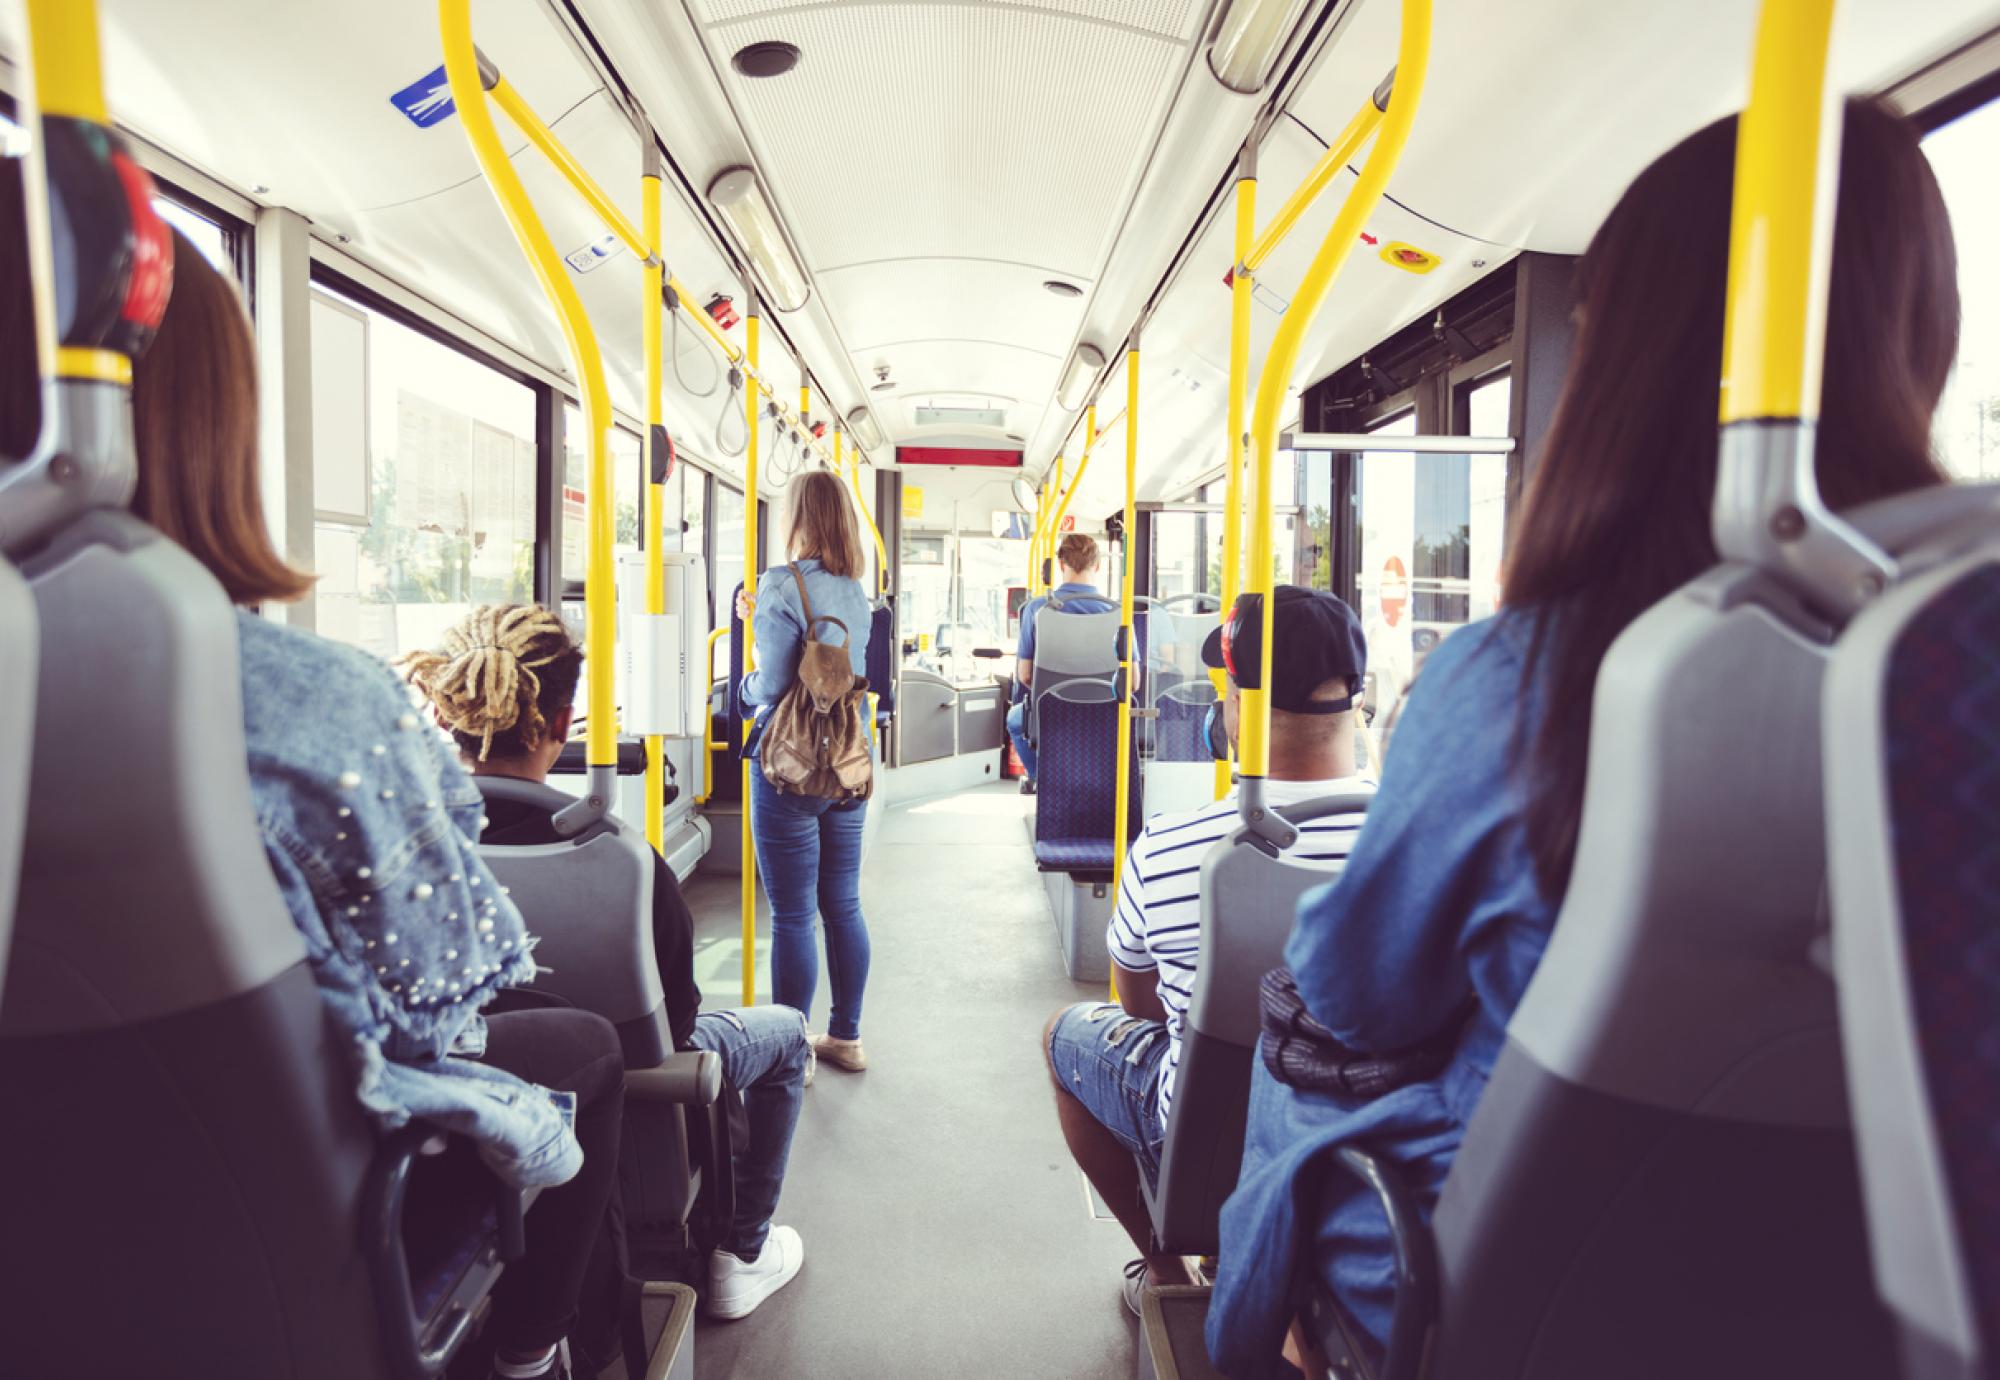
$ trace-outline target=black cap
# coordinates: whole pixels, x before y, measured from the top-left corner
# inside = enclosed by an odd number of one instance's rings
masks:
[[[1275,589],[1272,707],[1288,712],[1313,714],[1338,713],[1350,708],[1366,673],[1366,643],[1361,623],[1352,609],[1332,593],[1282,584]],[[1201,657],[1206,666],[1227,671],[1240,688],[1256,688],[1260,662],[1261,612],[1259,595],[1251,593],[1240,596],[1230,616],[1204,640]],[[1327,682],[1344,680],[1349,694],[1340,700],[1313,700],[1313,692]]]

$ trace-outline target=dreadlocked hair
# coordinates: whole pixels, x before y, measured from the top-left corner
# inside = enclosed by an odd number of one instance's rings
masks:
[[[583,654],[555,613],[536,605],[482,605],[444,634],[442,650],[413,652],[400,663],[409,681],[425,695],[465,756],[484,762],[496,748],[502,757],[519,756],[541,745],[549,722],[574,700]]]

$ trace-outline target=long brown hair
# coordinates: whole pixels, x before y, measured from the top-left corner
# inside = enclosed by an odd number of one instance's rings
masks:
[[[865,562],[857,519],[847,490],[835,472],[816,467],[799,475],[791,484],[787,499],[789,514],[786,543],[791,559],[816,558],[829,574],[857,579]]]
[[[133,418],[140,473],[132,510],[196,557],[221,583],[234,603],[295,600],[311,588],[312,578],[288,565],[273,547],[261,500],[258,454],[258,392],[254,339],[237,290],[176,230],[174,286],[157,337],[134,367]]]
[[[1596,235],[1579,267],[1580,322],[1563,394],[1512,538],[1505,577],[1506,602],[1535,618],[1524,685],[1539,685],[1542,714],[1525,747],[1528,839],[1542,891],[1556,899],[1567,889],[1580,824],[1595,677],[1610,643],[1641,613],[1718,560],[1709,522],[1716,477],[1718,404],[1736,127],[1733,116],[1702,129],[1656,161],[1632,184]],[[1845,114],[1816,463],[1822,494],[1836,510],[1945,480],[1930,447],[1932,417],[1956,356],[1959,319],[1955,252],[1944,200],[1913,129],[1880,104],[1855,100]]]

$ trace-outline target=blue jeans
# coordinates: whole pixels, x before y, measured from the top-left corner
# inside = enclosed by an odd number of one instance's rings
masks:
[[[832,994],[828,1033],[838,1039],[858,1039],[863,997],[870,961],[870,944],[858,893],[866,802],[840,802],[780,793],[753,769],[752,822],[759,873],[770,900],[772,921],[771,968],[774,1001],[809,1015],[820,975],[814,916],[823,921]]]
[[[1165,1133],[1160,1113],[1160,1089],[1171,1041],[1163,1023],[1128,1015],[1119,1005],[1092,1002],[1075,1005],[1062,1012],[1053,1026],[1046,1052],[1053,1075],[1122,1144],[1140,1158],[1150,1181],[1157,1181]]]
[[[700,1012],[691,1037],[694,1046],[720,1056],[724,1081],[743,1097],[748,1125],[748,1141],[733,1157],[735,1212],[730,1236],[721,1245],[744,1260],[755,1260],[763,1247],[778,1200],[802,1100],[803,1078],[810,1059],[801,1012],[779,1004],[759,1007]]]
[[[1035,778],[1037,759],[1036,750],[1027,737],[1026,728],[1027,704],[1023,702],[1012,706],[1007,714],[1006,727],[1025,774],[1030,778]]]

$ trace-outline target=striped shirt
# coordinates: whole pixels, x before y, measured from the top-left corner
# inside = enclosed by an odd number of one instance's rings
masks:
[[[1124,867],[1117,906],[1106,935],[1110,956],[1119,967],[1134,972],[1159,971],[1158,992],[1165,1014],[1170,1047],[1161,1074],[1157,1108],[1163,1127],[1167,1119],[1200,947],[1200,871],[1208,851],[1238,828],[1237,801],[1234,794],[1192,813],[1163,814],[1148,821],[1133,844]],[[1307,822],[1286,858],[1338,872],[1361,828],[1358,815]],[[1359,775],[1328,781],[1267,781],[1266,800],[1280,808],[1329,795],[1375,790],[1372,776]]]

